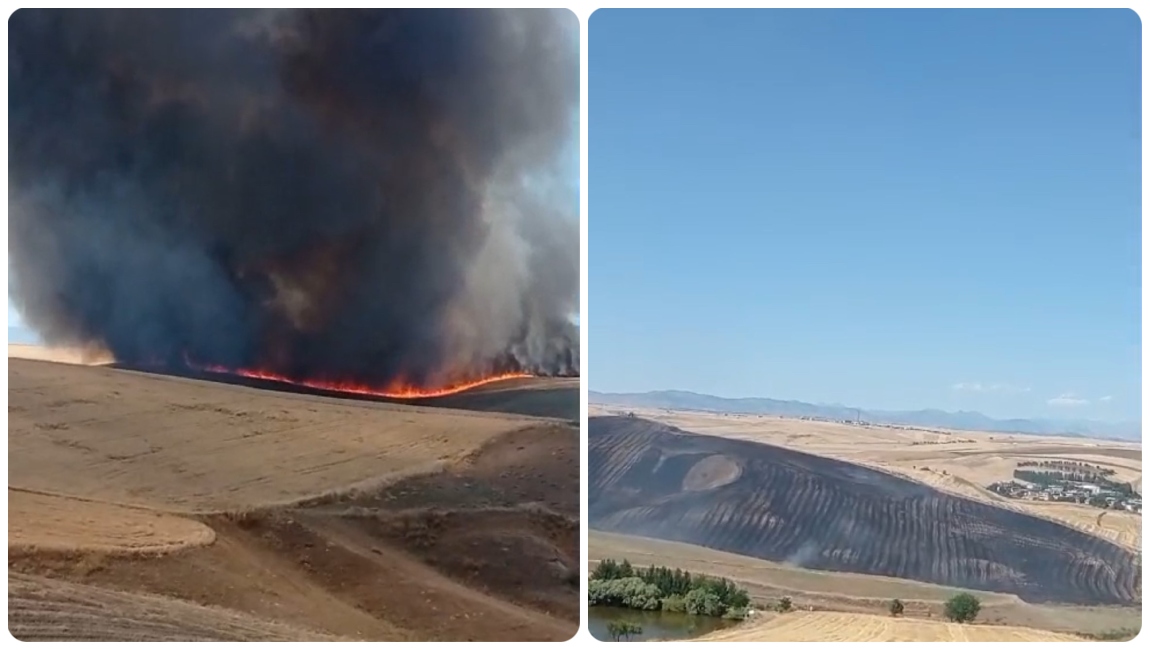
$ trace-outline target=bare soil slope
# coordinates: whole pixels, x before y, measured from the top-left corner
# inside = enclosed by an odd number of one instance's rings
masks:
[[[1141,566],[1134,554],[1114,544],[1047,520],[961,498],[865,467],[764,444],[689,434],[638,417],[602,417],[589,420],[589,524],[601,530],[689,543],[808,568],[895,577],[962,588],[1016,594],[1029,601],[1086,604],[1128,604],[1140,599]],[[705,461],[707,473],[728,463],[741,468],[736,479],[703,491],[689,478],[695,465]]]
[[[70,637],[127,640],[135,634],[154,640],[340,637],[363,640],[567,640],[578,626],[578,430],[559,420],[335,399],[100,368],[10,359],[9,573],[53,588],[24,610],[10,609],[10,629],[24,638],[52,638],[66,628]],[[186,614],[197,622],[187,629],[169,624],[185,614],[149,599],[154,597],[243,621],[267,622],[276,630],[236,630],[206,614]],[[106,617],[86,601],[74,607],[52,581],[63,581],[69,588],[110,590]],[[10,595],[28,586],[10,580]]]
[[[779,616],[771,616],[697,638],[692,641],[785,642],[826,641],[831,642],[898,642],[903,641],[948,642],[1060,642],[1084,641],[1079,637],[1023,627],[957,624],[940,621],[838,612],[796,612]]]

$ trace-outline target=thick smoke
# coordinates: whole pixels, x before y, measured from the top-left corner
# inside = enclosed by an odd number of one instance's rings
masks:
[[[574,375],[578,370],[578,338],[569,317],[577,310],[579,255],[576,198],[563,182],[574,141],[578,104],[577,21],[570,12],[473,10],[93,11],[21,10],[9,20],[9,220],[13,299],[29,322],[51,343],[102,343],[123,363],[180,365],[187,362],[264,369],[300,378],[434,384],[500,370]]]

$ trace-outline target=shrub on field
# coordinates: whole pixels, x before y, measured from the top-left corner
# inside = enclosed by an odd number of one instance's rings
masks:
[[[972,595],[967,593],[961,593],[948,600],[945,605],[945,616],[952,621],[960,623],[967,623],[973,621],[977,616],[981,608],[980,601]]]
[[[903,614],[905,609],[904,605],[901,600],[896,598],[892,600],[889,604],[888,608],[892,616],[899,616]]]

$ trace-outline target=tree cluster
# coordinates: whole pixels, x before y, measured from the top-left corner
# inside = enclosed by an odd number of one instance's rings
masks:
[[[728,579],[692,574],[687,571],[655,566],[635,568],[625,558],[621,563],[608,559],[601,562],[591,574],[588,589],[589,605],[613,606],[644,610],[658,610],[683,612],[698,615],[738,618],[744,617],[750,602],[747,592]]]
[[[1080,482],[1093,483],[1128,497],[1136,495],[1135,491],[1130,483],[1121,483],[1105,478],[1102,474],[1090,472],[1034,471],[1016,469],[1012,474],[1015,478],[1040,485],[1055,485],[1067,482]]]
[[[1073,471],[1078,471],[1089,470],[1103,476],[1109,476],[1115,474],[1115,470],[1092,464],[1080,461],[1052,460],[1050,461],[1022,461],[1017,463],[1017,467],[1039,467],[1061,469]]]

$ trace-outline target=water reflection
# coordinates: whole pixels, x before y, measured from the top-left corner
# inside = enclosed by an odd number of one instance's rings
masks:
[[[642,634],[631,637],[630,641],[669,640],[678,640],[692,638],[735,625],[738,621],[680,613],[657,611],[644,611],[622,608],[596,606],[589,608],[589,630],[593,637],[601,641],[612,641],[607,629],[608,623],[618,620],[633,623],[642,628]]]

